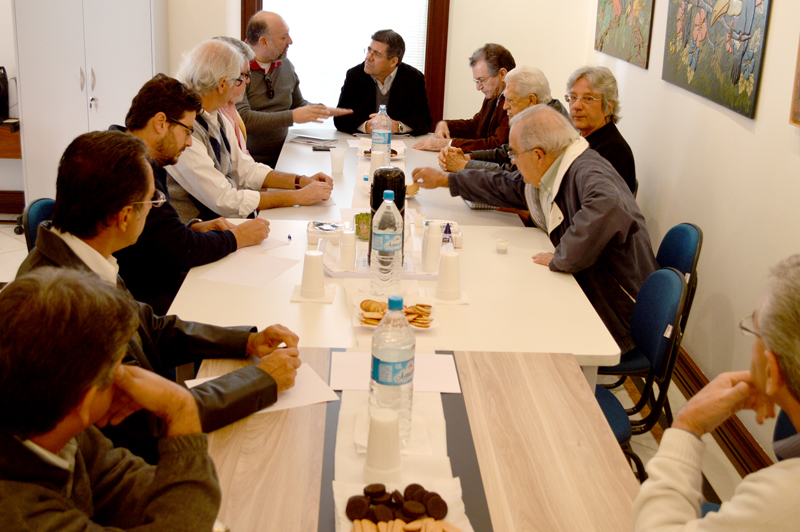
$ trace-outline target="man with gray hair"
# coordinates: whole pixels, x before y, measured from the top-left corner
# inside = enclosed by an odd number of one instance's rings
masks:
[[[304,99],[299,87],[299,80],[291,62],[286,56],[292,42],[288,26],[281,16],[274,12],[260,11],[251,17],[246,28],[246,41],[255,53],[255,60],[250,61],[251,81],[246,90],[244,98],[236,105],[248,131],[248,148],[257,161],[272,166],[276,164],[289,128],[295,123],[321,122],[331,116],[341,116],[353,112],[348,109],[332,108],[319,104],[312,104]]]
[[[568,112],[557,99],[552,98],[549,83],[543,72],[538,68],[527,66],[518,66],[510,71],[506,77],[506,86],[503,92],[505,100],[503,107],[510,119],[521,111],[539,103],[546,104],[568,117]],[[482,169],[515,171],[516,167],[510,160],[508,153],[509,145],[504,143],[501,147],[488,150],[479,150],[465,154],[461,148],[449,147],[442,150],[439,156],[439,163],[442,171],[455,172],[465,169]]]
[[[800,472],[800,440],[796,428],[800,426],[800,282],[800,255],[793,255],[777,265],[759,307],[739,324],[742,333],[753,338],[749,371],[724,373],[715,378],[692,398],[675,417],[672,427],[665,431],[656,454],[647,464],[648,480],[642,485],[633,507],[633,531],[709,531],[748,530],[797,531],[800,509],[797,502],[798,476]],[[774,405],[782,410],[781,417],[786,416],[787,431],[795,434],[774,442],[775,451],[782,461],[744,477],[730,500],[701,517],[702,461],[705,443],[700,439],[740,410],[754,410],[758,423],[775,416]]]
[[[644,218],[626,184],[608,161],[592,150],[564,116],[545,104],[538,104],[513,117],[509,140],[511,158],[517,165],[523,180],[511,180],[501,171],[465,178],[460,172],[455,174],[428,173],[421,169],[414,170],[413,175],[423,188],[449,187],[451,195],[477,202],[518,209],[528,209],[536,226],[547,232],[556,250],[552,253],[540,253],[533,256],[533,261],[555,272],[572,273],[624,354],[635,346],[630,334],[630,323],[635,299],[643,282],[658,266],[654,256]]]
[[[258,163],[242,151],[237,142],[233,124],[218,111],[230,102],[236,90],[246,83],[249,75],[243,56],[228,43],[212,39],[198,45],[186,55],[179,71],[178,78],[202,97],[202,108],[195,120],[193,131],[194,142],[186,148],[176,164],[168,168],[170,200],[185,224],[196,218],[207,220],[222,217],[245,218],[255,214],[257,210],[298,205],[312,205],[329,198],[333,184],[330,177],[321,172],[309,177],[277,171],[266,165]],[[268,192],[268,188],[285,189],[281,191]]]

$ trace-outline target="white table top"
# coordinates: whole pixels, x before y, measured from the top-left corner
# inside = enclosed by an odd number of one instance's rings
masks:
[[[553,249],[546,235],[538,230],[522,227],[489,227],[464,225],[462,229],[464,243],[460,253],[461,282],[469,301],[467,305],[435,304],[437,328],[417,332],[417,350],[450,350],[573,353],[581,366],[611,365],[619,361],[619,349],[584,294],[571,275],[556,273],[531,261],[532,254]],[[270,237],[283,239],[292,234],[292,244],[264,252],[270,255],[295,259],[299,262],[271,282],[255,288],[201,279],[201,275],[220,264],[219,262],[191,269],[170,310],[184,319],[226,326],[251,324],[262,328],[277,322],[299,334],[301,347],[359,347],[369,349],[372,330],[352,325],[353,305],[348,300],[345,284],[351,286],[368,281],[325,277],[325,284],[336,288],[333,304],[290,301],[294,287],[301,284],[304,254],[308,249],[305,221],[271,220]],[[243,268],[261,255],[250,247],[222,259],[242,261]],[[508,254],[500,255],[495,252],[494,241],[497,237],[510,239]],[[436,281],[417,281],[418,287],[435,289]]]

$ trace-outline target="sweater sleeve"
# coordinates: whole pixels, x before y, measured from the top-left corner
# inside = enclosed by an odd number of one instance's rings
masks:
[[[235,105],[246,127],[248,133],[261,134],[269,133],[273,128],[286,128],[290,127],[294,124],[292,109],[288,109],[279,111],[259,111],[252,109],[248,99],[247,92],[245,91],[242,100]]]
[[[348,71],[343,85],[340,94],[337,107],[350,109],[354,110],[353,114],[334,117],[334,123],[337,130],[352,134],[356,132],[361,124],[366,120],[368,120],[369,112],[363,101],[368,96],[362,93],[362,88],[359,79],[358,72],[354,72],[355,69],[361,68],[360,65]]]
[[[520,177],[519,172],[513,172],[465,169],[458,172],[449,174],[449,188],[452,196],[460,196],[467,200],[496,206],[527,210],[528,208],[525,196],[525,183]]]

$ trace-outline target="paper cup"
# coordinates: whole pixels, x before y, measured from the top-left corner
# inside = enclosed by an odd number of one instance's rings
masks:
[[[444,300],[456,300],[460,298],[461,294],[460,277],[459,254],[453,251],[442,251],[439,267],[439,274],[436,291],[436,298]]]
[[[323,252],[312,250],[305,253],[301,290],[301,296],[305,298],[319,298],[324,297],[325,293],[323,263]]]
[[[330,150],[331,160],[331,172],[334,174],[341,174],[343,173],[346,150],[345,148],[333,148]]]
[[[384,483],[400,480],[401,474],[400,440],[399,429],[399,419],[397,411],[385,408],[379,408],[372,411],[370,415],[370,424],[368,436],[366,463],[364,467],[364,481],[369,484],[379,482]]]
[[[497,239],[495,240],[496,248],[496,252],[499,254],[506,254],[509,246],[509,240],[507,239]]]

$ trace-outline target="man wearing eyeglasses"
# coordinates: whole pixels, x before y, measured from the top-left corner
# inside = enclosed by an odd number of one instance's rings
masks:
[[[800,507],[797,503],[797,488],[800,475],[800,437],[796,434],[800,423],[800,313],[800,255],[794,255],[774,266],[768,287],[756,311],[740,323],[741,332],[752,337],[750,370],[720,374],[688,401],[674,419],[672,426],[665,431],[656,454],[646,466],[649,477],[642,485],[633,507],[633,530],[653,532],[664,530],[709,531],[747,530],[796,531],[800,520]],[[744,477],[730,500],[724,501],[720,507],[701,516],[702,462],[705,444],[702,438],[740,410],[753,410],[757,424],[775,416],[776,404],[792,423],[786,430],[795,434],[774,442],[775,451],[782,461]]]
[[[273,12],[261,11],[251,17],[246,28],[246,40],[255,53],[255,59],[250,63],[251,81],[246,89],[244,98],[236,106],[248,131],[247,146],[254,160],[275,167],[289,128],[296,123],[321,122],[331,116],[339,116],[351,113],[351,109],[330,108],[320,104],[312,104],[305,100],[300,90],[298,77],[290,60],[286,57],[289,47],[293,42],[289,34],[289,28],[281,16]]]
[[[258,218],[235,225],[222,218],[205,221],[195,220],[188,225],[183,223],[168,199],[166,167],[175,164],[185,149],[191,145],[196,114],[202,109],[202,101],[198,95],[180,82],[163,74],[158,74],[143,86],[133,100],[126,118],[126,128],[114,125],[110,129],[125,131],[143,140],[152,159],[156,193],[167,199],[164,205],[150,212],[143,231],[136,243],[115,253],[120,269],[120,275],[124,280],[128,289],[138,301],[151,305],[158,315],[166,314],[187,273],[191,268],[219,260],[240,248],[258,244],[269,235],[269,222]]]
[[[333,185],[332,178],[321,172],[308,176],[277,171],[268,165],[259,163],[241,150],[237,141],[233,125],[219,110],[230,102],[237,88],[247,83],[247,73],[242,55],[226,42],[212,39],[201,43],[187,53],[179,70],[178,79],[199,94],[202,100],[202,108],[195,120],[193,136],[196,142],[187,147],[176,163],[168,168],[170,200],[184,222],[188,223],[193,218],[208,220],[219,217],[244,218],[255,216],[257,210],[300,205],[313,205],[330,197]]]
[[[465,152],[497,148],[508,142],[509,128],[509,119],[505,110],[503,93],[506,74],[517,66],[509,50],[499,44],[487,43],[473,53],[469,61],[476,89],[483,93],[485,99],[480,110],[473,118],[464,120],[443,120],[437,124],[434,137],[416,143],[412,148],[420,150],[438,151],[449,146],[461,148]]]
[[[544,104],[537,104],[514,116],[511,122],[509,157],[516,165],[523,179],[512,180],[502,171],[488,171],[465,178],[460,172],[450,175],[416,168],[412,174],[422,188],[449,187],[452,196],[461,196],[467,200],[502,207],[529,210],[534,224],[548,234],[555,249],[553,253],[538,253],[532,257],[534,263],[548,267],[553,272],[571,272],[624,354],[635,347],[629,330],[635,299],[643,282],[658,266],[654,256],[644,218],[630,190],[609,162],[592,149],[564,115]]]
[[[336,128],[347,133],[371,133],[371,121],[376,115],[381,104],[386,105],[387,113],[392,120],[392,133],[420,135],[428,133],[431,126],[431,120],[423,74],[413,67],[402,62],[405,51],[405,44],[402,37],[391,29],[374,32],[370,46],[365,51],[366,57],[364,62],[348,70],[344,84],[341,90],[338,106],[353,109],[353,114],[333,118]]]
[[[151,165],[143,142],[132,135],[117,131],[85,133],[72,141],[61,158],[58,170],[53,220],[40,226],[35,247],[19,268],[18,277],[44,266],[71,268],[93,273],[103,280],[124,288],[113,253],[134,244],[143,230],[149,211],[164,204],[165,198],[156,192]],[[282,325],[273,325],[259,332],[249,327],[219,327],[182,321],[176,316],[158,316],[149,305],[138,303],[138,328],[127,346],[124,363],[137,365],[168,378],[172,369],[179,365],[209,358],[230,358],[254,355],[260,359],[257,363],[191,389],[199,410],[203,432],[210,432],[255,412],[275,402],[279,393],[292,387],[300,362],[297,349],[298,337]],[[152,415],[142,412],[133,415],[117,426],[104,429],[105,434],[118,446],[127,448],[150,463],[156,463],[158,456],[157,446],[163,427]],[[50,334],[46,323],[33,324],[31,333]]]

